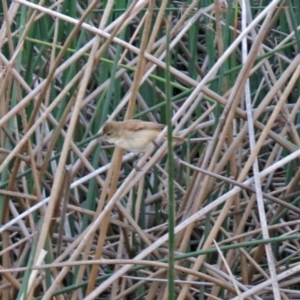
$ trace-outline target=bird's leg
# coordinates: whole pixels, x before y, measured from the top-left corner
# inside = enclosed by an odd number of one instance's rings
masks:
[[[140,171],[142,171],[142,168],[138,167],[137,165],[140,159],[143,155],[145,153],[140,153],[137,160],[135,161],[137,162],[134,162],[133,166],[135,170],[139,172]]]
[[[156,146],[154,147],[159,148],[159,146],[155,138],[154,140],[153,138],[152,143]]]
[[[140,159],[143,155],[145,153],[140,153],[138,159],[133,165],[134,168],[138,171],[142,171],[142,168],[138,167],[137,165]],[[153,139],[152,142],[155,146],[157,148],[159,148],[159,145],[156,140],[157,139]]]

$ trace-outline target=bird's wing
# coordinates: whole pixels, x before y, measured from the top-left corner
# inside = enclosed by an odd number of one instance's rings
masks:
[[[165,125],[159,123],[142,121],[140,120],[126,120],[128,121],[124,121],[124,129],[128,130],[137,131],[145,129],[148,129],[159,130],[165,127]]]

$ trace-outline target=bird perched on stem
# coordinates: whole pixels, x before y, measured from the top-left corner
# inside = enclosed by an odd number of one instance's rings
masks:
[[[150,148],[152,144],[156,144],[155,138],[160,134],[162,129],[165,125],[153,122],[149,122],[138,120],[128,120],[124,121],[109,121],[104,124],[103,130],[101,135],[100,140],[108,142],[128,151],[138,153],[144,153]],[[183,143],[186,139],[181,137],[173,136],[173,143],[178,144]]]

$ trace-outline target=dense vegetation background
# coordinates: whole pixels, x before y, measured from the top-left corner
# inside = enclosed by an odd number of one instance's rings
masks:
[[[152,1],[148,0],[130,1],[50,1],[2,0],[0,7],[0,78],[0,167],[1,299],[211,299],[300,299],[299,218],[300,187],[299,146],[300,2],[296,0],[252,0]],[[154,121],[169,125],[174,134],[186,137],[187,141],[170,152],[171,137],[140,157],[141,171],[132,168],[138,156],[98,141],[102,125],[108,120],[122,120],[131,118]]]

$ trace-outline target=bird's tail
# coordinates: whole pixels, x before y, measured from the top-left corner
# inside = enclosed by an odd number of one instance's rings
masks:
[[[177,144],[180,144],[186,141],[186,138],[177,136],[173,136],[173,142]]]

